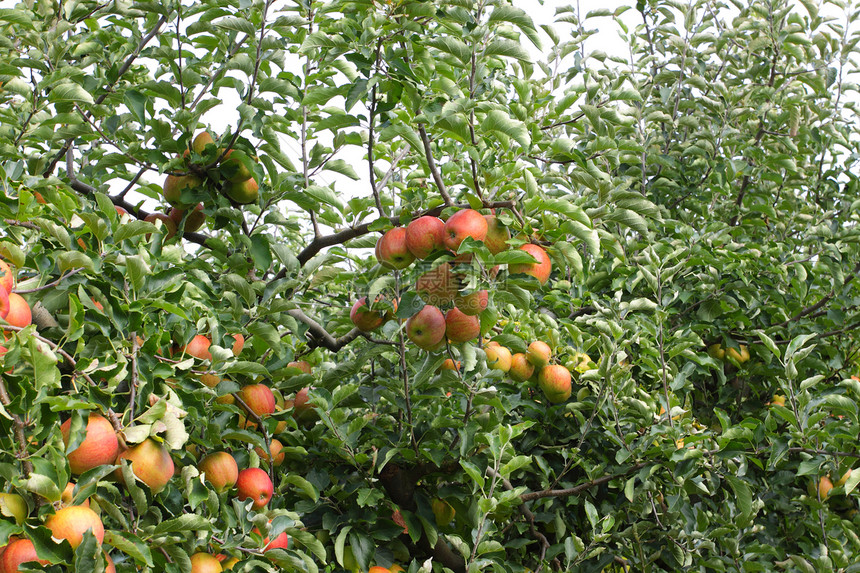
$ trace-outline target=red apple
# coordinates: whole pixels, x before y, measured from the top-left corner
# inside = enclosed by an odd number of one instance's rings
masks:
[[[488,225],[488,231],[484,239],[484,243],[488,250],[494,255],[499,253],[508,249],[507,241],[511,238],[510,232],[494,214],[484,215]]]
[[[385,233],[377,242],[376,253],[379,262],[384,266],[395,269],[403,269],[407,267],[414,261],[415,257],[407,248],[406,237],[406,229],[403,227],[394,227]]]
[[[445,223],[437,217],[429,216],[423,216],[412,221],[406,228],[406,236],[405,238],[407,247],[414,257],[418,259],[424,259],[434,252],[444,248],[445,230]]]
[[[103,555],[105,559],[105,568],[104,573],[116,573],[116,568],[114,562],[110,556],[107,552],[103,550]]]
[[[219,573],[223,571],[221,563],[215,556],[205,553],[199,552],[194,554],[190,558],[191,568],[190,573]]]
[[[124,216],[129,216],[129,214],[127,210],[121,206],[115,205],[115,210],[121,221]]]
[[[142,442],[122,452],[117,456],[116,465],[121,465],[121,460],[126,459],[131,462],[131,468],[137,479],[146,484],[155,494],[162,489],[174,475],[174,463],[167,448],[150,438],[148,438]],[[117,468],[115,475],[121,482],[123,478],[121,468]]]
[[[203,203],[198,203],[191,212],[186,216],[187,209],[175,208],[171,209],[167,216],[176,223],[177,230],[185,216],[185,221],[184,232],[194,232],[201,228],[206,219],[206,215],[203,211],[204,207]]]
[[[312,374],[312,367],[308,362],[301,360],[298,361],[293,361],[288,363],[288,367],[294,368],[298,368],[302,373],[307,374]]]
[[[455,372],[459,372],[463,364],[459,361],[455,362],[451,358],[447,358],[439,368],[439,372],[447,370]]]
[[[506,372],[510,371],[512,364],[512,355],[509,349],[496,343],[495,344],[491,343],[485,347],[485,351],[487,359],[487,364],[489,368]]]
[[[436,306],[426,305],[417,313],[407,320],[405,327],[407,337],[420,348],[427,350],[433,349],[443,341],[446,333],[446,322],[445,317],[441,311]]]
[[[87,422],[85,438],[75,450],[66,453],[72,475],[78,475],[88,470],[99,466],[113,463],[119,453],[119,445],[115,430],[112,425],[107,419],[96,413],[90,413]],[[64,445],[68,447],[70,436],[71,417],[61,424],[61,429]]]
[[[449,250],[456,253],[466,237],[471,237],[476,240],[483,241],[487,234],[488,230],[488,225],[486,219],[477,211],[471,209],[467,209],[456,212],[449,218],[445,224],[445,247]]]
[[[238,393],[247,406],[258,416],[263,418],[275,412],[275,399],[274,395],[269,387],[263,384],[252,384],[243,387]]]
[[[72,505],[72,502],[74,498],[74,491],[76,484],[70,481],[65,487],[61,495],[61,502],[66,506]],[[79,504],[85,507],[89,507],[90,505],[88,498]],[[2,569],[0,569],[0,573],[2,573]]]
[[[23,297],[16,293],[8,293],[9,310],[5,319],[10,325],[22,328],[28,326],[32,323],[32,315],[30,307]]]
[[[477,338],[480,333],[480,323],[477,317],[468,315],[457,308],[451,308],[445,316],[446,330],[446,336],[451,342],[458,343],[463,343]]]
[[[238,356],[244,348],[245,340],[244,336],[240,333],[228,335],[234,337],[234,342],[232,346],[232,352],[234,356]]]
[[[5,289],[7,293],[11,293],[14,287],[14,274],[9,265],[9,264],[2,260],[0,260],[0,287]]]
[[[193,174],[181,176],[167,175],[163,187],[163,195],[166,201],[171,205],[175,207],[184,208],[189,205],[184,203],[181,200],[182,191],[186,189],[194,189],[202,186],[203,182],[199,177]]]
[[[148,215],[144,219],[144,221],[156,224],[157,220],[161,222],[164,228],[163,231],[166,239],[169,239],[176,235],[177,229],[176,224],[167,214],[161,213],[153,213]],[[151,234],[146,234],[146,240],[150,239]]]
[[[83,540],[83,534],[90,529],[100,545],[103,540],[105,531],[100,517],[92,509],[82,506],[69,506],[59,510],[47,518],[45,525],[51,530],[53,538],[67,540],[73,548],[77,548]]]
[[[548,280],[550,276],[552,268],[551,261],[545,250],[538,245],[529,243],[521,246],[520,249],[528,253],[534,257],[537,262],[533,263],[511,264],[508,271],[512,274],[523,273],[535,277],[541,284],[545,284]]]
[[[549,365],[541,368],[538,378],[538,383],[549,401],[553,403],[560,403],[566,401],[570,396],[572,391],[571,384],[571,375],[566,367],[559,365]]]
[[[297,392],[292,404],[294,409],[293,416],[296,420],[301,421],[307,419],[312,411],[315,407],[315,404],[308,402],[309,398],[308,397],[309,388],[306,387],[301,389]]]
[[[10,308],[9,295],[7,290],[2,286],[0,286],[0,319],[5,320],[9,314]]]
[[[458,295],[455,299],[456,307],[465,314],[472,316],[477,315],[484,311],[488,305],[488,290],[478,290],[466,295]]]
[[[205,473],[205,479],[211,483],[218,493],[231,489],[236,484],[239,472],[237,464],[233,456],[226,452],[215,452],[208,455],[198,463],[198,470]]]
[[[196,153],[201,154],[204,152],[207,145],[215,143],[212,135],[208,131],[204,131],[197,134],[193,140],[191,147]]]
[[[203,360],[213,360],[209,349],[211,342],[208,337],[199,334],[194,336],[188,344],[183,347],[183,352],[195,358]]]
[[[525,353],[516,353],[512,355],[511,366],[509,372],[510,377],[517,382],[523,382],[529,379],[533,375],[535,368],[533,364],[529,362]]]
[[[261,458],[277,467],[281,465],[285,458],[285,452],[283,452],[283,444],[277,439],[271,439],[269,446],[269,452],[264,451],[263,448],[258,447],[254,450]],[[271,457],[269,454],[270,451]]]
[[[451,264],[444,263],[420,276],[416,282],[416,290],[423,300],[427,303],[436,306],[440,306],[452,302],[458,294],[459,288],[459,283],[452,271]]]
[[[364,332],[372,331],[381,326],[385,320],[383,313],[376,311],[369,310],[367,307],[367,297],[361,297],[353,306],[350,313],[350,318],[354,325],[360,330]]]
[[[49,561],[38,558],[34,545],[29,539],[19,539],[11,540],[0,557],[0,573],[17,573],[21,564],[37,561],[40,565],[48,565]]]
[[[287,549],[289,544],[289,539],[286,532],[282,532],[272,541],[268,536],[263,539],[263,551],[264,553],[274,549]],[[255,527],[251,531],[262,537],[262,534],[259,529]]]
[[[240,471],[238,477],[236,486],[238,491],[237,498],[241,501],[253,499],[253,509],[259,509],[263,507],[268,503],[272,496],[274,487],[269,475],[263,470],[259,468],[249,468]]]
[[[530,344],[526,354],[529,361],[538,369],[542,368],[549,363],[552,354],[550,346],[542,341],[535,341]]]

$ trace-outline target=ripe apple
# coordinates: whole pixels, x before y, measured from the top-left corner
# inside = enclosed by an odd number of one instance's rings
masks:
[[[566,401],[570,396],[572,391],[571,384],[571,376],[569,371],[564,366],[558,365],[549,365],[542,368],[539,373],[538,380],[539,387],[541,388],[549,401],[553,403],[560,403]]]
[[[534,341],[529,346],[526,355],[529,361],[538,369],[542,368],[549,363],[552,353],[549,345],[542,341]]]
[[[0,286],[0,319],[6,319],[10,310],[9,294],[5,287]]]
[[[181,201],[181,196],[184,189],[194,189],[203,186],[203,180],[194,174],[180,176],[167,175],[163,187],[163,195],[166,201],[173,207],[184,208],[188,207],[189,205]]]
[[[49,561],[38,558],[34,545],[29,539],[16,539],[8,544],[0,557],[0,573],[17,573],[20,565],[24,563],[33,562],[37,562],[41,565],[48,565]]]
[[[283,444],[277,439],[272,439],[270,442],[269,449],[271,456],[264,449],[259,447],[255,448],[255,452],[263,459],[277,467],[278,467],[283,463],[285,456],[285,452],[283,452]]]
[[[450,263],[444,263],[431,270],[421,275],[416,282],[416,290],[425,302],[432,305],[439,306],[452,302],[458,294],[459,288],[459,282],[453,273]]]
[[[533,375],[535,368],[524,353],[516,353],[512,355],[511,362],[511,366],[509,370],[509,374],[512,379],[517,382],[524,382],[529,379]]]
[[[444,243],[446,248],[455,254],[466,237],[471,237],[476,240],[483,241],[487,235],[488,229],[488,225],[486,220],[479,212],[472,209],[465,209],[455,213],[446,221],[444,229],[445,233]]]
[[[499,253],[508,249],[507,241],[511,238],[510,232],[494,214],[484,215],[488,227],[488,231],[484,239],[484,243],[488,250],[494,255]]]
[[[741,364],[747,362],[750,358],[750,354],[748,349],[746,345],[741,344],[738,349],[730,348],[726,349],[725,353],[726,357],[732,358]]]
[[[487,364],[489,368],[502,371],[503,372],[509,372],[512,364],[512,354],[508,348],[496,344],[490,345],[489,344],[485,347],[485,351],[487,358]]]
[[[92,509],[82,506],[69,506],[59,510],[47,518],[45,525],[51,530],[53,538],[67,540],[73,548],[77,548],[83,540],[83,536],[86,531],[91,529],[99,544],[103,541],[105,531],[100,517]]]
[[[238,393],[247,406],[258,416],[263,418],[275,412],[275,400],[274,395],[269,387],[263,384],[252,384],[243,387]]]
[[[0,287],[4,288],[7,293],[11,293],[14,287],[14,274],[11,269],[9,264],[2,260],[0,260]]]
[[[449,310],[445,316],[445,321],[446,327],[445,334],[450,341],[456,343],[463,343],[474,339],[478,337],[480,333],[480,323],[477,317],[468,315],[456,307]]]
[[[465,314],[472,316],[477,315],[484,311],[488,305],[488,290],[478,290],[466,295],[458,295],[455,299],[455,306]]]
[[[216,491],[220,493],[230,489],[237,483],[239,470],[237,464],[234,458],[231,454],[222,451],[209,454],[202,460],[198,463],[198,470],[205,473],[205,479],[211,483]]]
[[[222,567],[224,571],[228,570],[232,570],[236,564],[240,562],[240,559],[236,557],[226,557],[225,555],[225,559],[221,563]]]
[[[66,506],[72,505],[74,497],[74,491],[76,484],[70,481],[65,487],[61,495],[61,502]],[[90,505],[88,498],[79,504],[85,507],[89,507]],[[0,573],[2,573],[1,569]]]
[[[227,181],[234,183],[240,183],[249,179],[254,175],[251,169],[252,160],[248,154],[241,150],[235,149],[231,149],[225,155],[222,164],[221,172]]]
[[[238,356],[243,349],[245,344],[245,340],[244,336],[240,333],[227,335],[234,337],[234,342],[231,349],[234,356]]]
[[[462,365],[460,361],[454,362],[451,358],[447,358],[439,368],[440,372],[446,370],[456,372],[460,370]]]
[[[537,262],[531,263],[513,264],[509,265],[509,273],[514,274],[522,273],[535,277],[542,285],[546,283],[550,276],[552,268],[551,260],[544,249],[538,245],[529,243],[521,246],[520,249],[533,256]]]
[[[434,252],[444,248],[445,230],[445,223],[437,217],[427,215],[420,217],[412,221],[406,228],[406,244],[408,249],[416,259],[424,259]]]
[[[151,438],[148,438],[142,442],[122,452],[117,456],[116,465],[121,465],[121,460],[126,459],[132,463],[131,468],[137,479],[149,486],[153,493],[159,492],[173,477],[175,466],[168,449]],[[117,468],[115,475],[122,482],[122,475],[121,468]]]
[[[407,267],[415,260],[415,256],[409,251],[406,241],[406,228],[402,227],[394,227],[386,232],[377,242],[376,251],[376,255],[379,263],[386,267],[396,269],[403,269]]]
[[[102,416],[96,413],[90,413],[87,422],[85,438],[75,450],[66,453],[72,475],[79,475],[90,469],[107,464],[112,464],[116,458],[119,451],[118,439],[115,430],[110,422]],[[71,417],[61,424],[61,429],[64,445],[68,447],[70,436]]]
[[[438,526],[447,526],[454,519],[456,512],[454,508],[446,501],[439,498],[436,498],[431,501],[431,508]]]
[[[407,337],[417,346],[425,350],[431,350],[444,340],[446,332],[446,320],[441,310],[434,306],[426,305],[417,313],[407,320],[405,327]]]
[[[768,405],[777,405],[785,407],[786,401],[786,397],[783,395],[778,394],[774,394],[771,401]]]
[[[293,361],[287,364],[289,368],[295,368],[299,369],[302,373],[307,374],[312,374],[312,367],[308,362],[301,360],[298,361]]]
[[[201,383],[210,388],[214,388],[220,383],[221,379],[218,375],[210,373],[205,373],[200,375],[199,379]]]
[[[22,328],[28,326],[32,323],[32,315],[30,307],[24,298],[20,295],[16,293],[8,293],[9,310],[5,319],[10,325]]]
[[[384,567],[378,566],[373,566],[369,568],[368,573],[390,573],[389,569]]]
[[[148,215],[144,219],[144,221],[156,224],[160,221],[164,228],[165,239],[169,239],[176,235],[177,229],[176,224],[167,214],[159,213],[153,213]],[[145,239],[149,240],[152,234],[147,234]]]
[[[287,549],[289,544],[289,538],[285,532],[282,532],[271,541],[269,536],[265,537],[262,542],[264,553],[274,549]],[[262,534],[259,529],[255,527],[251,531],[262,537]]]
[[[105,568],[104,573],[116,573],[116,568],[114,562],[110,556],[107,552],[103,550],[103,555],[105,559]]]
[[[354,325],[360,330],[364,332],[368,332],[374,330],[382,325],[385,320],[383,314],[377,311],[372,311],[367,308],[367,297],[363,297],[356,301],[351,310],[350,314],[350,318]]]
[[[268,503],[272,496],[274,487],[269,475],[263,470],[259,468],[247,468],[239,472],[238,479],[236,485],[238,491],[237,498],[241,501],[253,499],[253,509],[259,509],[263,507]]]
[[[203,335],[197,334],[191,340],[188,344],[184,346],[182,350],[184,353],[201,360],[213,360],[209,349],[211,342],[209,338]]]
[[[824,501],[828,496],[830,492],[834,487],[829,477],[828,476],[824,476],[819,480],[817,489],[820,500]]]
[[[309,388],[306,387],[301,389],[297,392],[292,405],[294,409],[292,416],[298,421],[305,421],[310,420],[315,404],[308,402],[309,398],[308,397]]]
[[[17,494],[11,493],[0,493],[0,514],[6,517],[13,517],[16,523],[20,526],[25,521],[29,513],[28,506],[24,498]]]
[[[199,552],[194,554],[190,557],[191,567],[190,573],[219,573],[223,571],[221,563],[215,556],[205,553]]]
[[[205,221],[206,216],[203,211],[204,207],[203,203],[198,203],[186,217],[187,209],[177,208],[172,208],[167,216],[176,224],[177,230],[185,216],[185,221],[184,232],[193,232],[199,230]]]
[[[226,195],[238,204],[247,204],[257,202],[259,194],[259,185],[252,176],[251,178],[238,182],[229,182],[225,188]]]
[[[205,150],[206,146],[210,144],[214,145],[215,143],[212,135],[207,131],[203,131],[195,136],[192,142],[192,148],[194,152],[198,154],[202,154]]]
[[[401,573],[406,572],[404,568],[398,564],[394,564],[387,570],[391,573]]]
[[[121,221],[122,220],[124,216],[130,216],[129,212],[124,208],[120,206],[116,205],[115,206],[115,210],[117,214]]]

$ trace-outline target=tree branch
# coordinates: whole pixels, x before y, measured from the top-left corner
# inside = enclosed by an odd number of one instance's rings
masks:
[[[323,347],[333,352],[336,352],[359,336],[360,332],[358,328],[354,328],[344,335],[338,338],[334,338],[325,328],[316,321],[305,314],[302,310],[296,308],[287,310],[286,313],[308,326],[308,331],[311,336],[311,342],[317,347]]]
[[[446,206],[451,206],[453,202],[448,192],[443,180],[433,158],[430,141],[425,128],[423,124],[419,122],[418,126],[421,139],[424,147],[426,159],[436,185],[444,201]]]
[[[647,466],[647,463],[638,463],[617,474],[603,476],[571,488],[546,490],[535,492],[525,493],[520,496],[520,499],[525,502],[548,497],[567,497],[576,495],[588,489],[628,475],[637,471]]]

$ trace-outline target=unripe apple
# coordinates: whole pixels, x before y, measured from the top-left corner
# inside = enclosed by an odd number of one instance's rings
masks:
[[[445,231],[445,223],[437,217],[431,216],[422,216],[410,223],[406,228],[406,244],[408,249],[416,259],[422,259],[426,258],[435,251],[440,250],[444,247]]]
[[[450,264],[444,263],[420,276],[416,282],[416,291],[426,303],[436,306],[440,306],[452,302],[458,294],[459,288],[459,282],[453,273]]]
[[[552,353],[549,345],[542,341],[534,341],[529,346],[526,355],[530,362],[538,369],[542,368],[549,363]]]
[[[446,328],[445,333],[448,339],[454,343],[463,343],[474,339],[478,337],[480,333],[480,322],[476,316],[469,316],[456,307],[449,310],[445,316]]]
[[[231,570],[235,567],[234,566],[240,562],[240,559],[236,557],[226,557],[221,563],[222,567],[224,571]]]
[[[719,343],[715,343],[708,347],[708,353],[711,357],[720,360],[724,360],[726,352]]]
[[[259,185],[252,176],[251,178],[238,182],[229,182],[225,188],[225,191],[229,198],[239,204],[247,204],[257,202],[259,194]]]
[[[0,573],[17,573],[19,570],[19,566],[25,563],[36,562],[42,565],[47,565],[51,562],[38,558],[34,545],[29,539],[15,539],[8,544],[0,557]]]
[[[82,506],[69,506],[59,510],[48,517],[45,523],[46,527],[50,529],[54,538],[67,540],[73,548],[77,548],[83,540],[83,534],[90,529],[100,545],[103,540],[105,531],[100,517],[92,509]]]
[[[551,260],[544,249],[538,245],[529,243],[521,246],[520,249],[526,252],[536,259],[536,263],[531,263],[513,264],[509,265],[509,273],[514,274],[523,273],[535,277],[542,285],[546,283],[550,276],[552,268]]]
[[[11,493],[0,493],[0,514],[6,517],[13,517],[17,525],[23,524],[27,517],[29,512],[28,506],[24,498],[17,494]]]
[[[227,181],[234,183],[239,183],[247,180],[254,175],[251,169],[252,161],[250,157],[244,151],[236,149],[231,149],[223,158],[221,172]]]
[[[206,456],[198,465],[198,470],[205,473],[205,479],[212,484],[215,490],[219,493],[230,489],[237,483],[239,470],[236,462],[234,458],[230,453],[223,452],[215,452]]]
[[[29,326],[32,322],[32,315],[30,307],[24,298],[20,295],[16,293],[8,293],[9,310],[5,319],[10,325],[22,328]]]
[[[181,196],[184,189],[194,189],[203,186],[203,180],[193,174],[179,176],[167,175],[163,187],[163,195],[165,199],[172,207],[185,208],[190,205],[181,201]]]
[[[369,310],[367,306],[367,297],[363,297],[356,301],[351,310],[350,314],[350,318],[354,325],[360,330],[364,332],[370,332],[381,326],[384,322],[384,317],[381,312]]]
[[[836,483],[835,486],[837,487],[841,487],[845,485],[850,477],[852,473],[852,469],[850,467],[841,477]]]
[[[131,468],[137,479],[146,484],[155,493],[163,489],[173,476],[175,467],[174,463],[167,448],[148,437],[146,440],[119,454],[115,463],[120,466],[122,460],[127,459],[132,463]],[[117,468],[115,475],[120,482],[123,478],[121,468]]]
[[[112,425],[107,419],[96,413],[90,413],[87,422],[85,438],[74,451],[66,453],[72,475],[79,475],[88,470],[99,466],[113,463],[119,451],[119,445],[115,430]],[[61,424],[61,432],[64,444],[67,448],[70,441],[70,435],[71,417]]]
[[[488,227],[486,219],[477,211],[470,209],[465,209],[455,213],[445,222],[445,247],[452,252],[456,253],[466,237],[471,237],[476,240],[483,241],[487,235]]]
[[[496,344],[492,346],[488,345],[485,347],[485,351],[487,358],[487,364],[489,368],[502,371],[503,372],[509,372],[512,365],[512,354],[508,348]]]
[[[211,342],[209,338],[203,335],[197,334],[191,340],[188,344],[183,347],[183,352],[195,358],[202,360],[213,360],[209,349]]]
[[[259,509],[265,506],[272,497],[274,488],[273,484],[267,473],[263,470],[259,468],[247,468],[239,472],[238,479],[236,485],[238,491],[237,498],[241,501],[253,499],[253,509]]]
[[[456,512],[454,508],[446,501],[439,498],[436,498],[431,501],[431,508],[435,518],[436,524],[439,526],[447,526],[454,519]]]
[[[527,356],[523,353],[516,353],[512,355],[511,366],[509,370],[509,374],[512,379],[517,382],[524,382],[529,379],[533,375],[535,368],[533,364],[527,360]]]
[[[190,559],[191,565],[190,573],[219,573],[223,571],[221,563],[215,556],[205,553],[199,552],[192,555]]]
[[[488,290],[478,290],[466,295],[458,295],[455,299],[456,307],[466,314],[472,316],[477,315],[484,311],[488,305]]]
[[[434,306],[426,305],[417,313],[407,320],[405,330],[408,338],[417,346],[425,350],[431,350],[444,340],[446,332],[446,320],[441,310]]]
[[[386,267],[396,269],[403,269],[407,267],[414,261],[415,257],[407,248],[406,237],[406,229],[403,227],[394,227],[388,231],[378,240],[376,248],[376,255],[379,263]]]
[[[14,274],[9,264],[2,260],[0,260],[0,287],[4,288],[7,293],[12,293],[14,286]]]
[[[542,368],[539,373],[538,380],[539,387],[541,388],[549,401],[553,403],[560,403],[565,401],[570,397],[572,390],[570,373],[564,366],[558,365],[549,365]]]
[[[495,215],[483,215],[488,225],[488,231],[484,239],[484,243],[488,250],[494,255],[499,253],[508,249],[507,241],[511,238],[510,232]]]
[[[739,363],[743,363],[747,362],[750,358],[750,354],[748,349],[746,345],[741,344],[738,349],[730,348],[726,349],[725,354],[726,357],[732,358]]]
[[[208,131],[204,131],[197,134],[194,138],[192,142],[192,148],[194,152],[198,154],[202,154],[205,150],[206,146],[210,144],[214,145],[215,142],[213,137]]]

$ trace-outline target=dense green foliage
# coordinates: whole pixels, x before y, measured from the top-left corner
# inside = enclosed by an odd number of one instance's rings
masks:
[[[16,268],[18,290],[34,308],[35,326],[10,330],[0,389],[0,472],[4,490],[24,494],[30,514],[23,525],[0,520],[0,542],[15,534],[30,537],[51,571],[103,571],[93,537],[76,549],[53,543],[43,523],[70,477],[59,426],[69,415],[80,439],[87,409],[110,416],[131,445],[153,435],[171,448],[178,474],[162,492],[109,480],[113,465],[92,469],[78,479],[78,498],[99,509],[108,530],[104,545],[120,571],[189,571],[188,556],[199,551],[237,555],[237,571],[335,571],[396,563],[411,571],[858,571],[858,471],[824,497],[808,485],[829,474],[834,483],[857,462],[860,298],[858,229],[860,140],[856,119],[857,10],[836,0],[645,1],[614,11],[560,11],[556,27],[536,28],[527,14],[504,0],[340,0],[119,2],[29,0],[0,11],[0,214],[4,220],[0,254]],[[494,256],[480,242],[466,241],[468,288],[489,288],[491,307],[480,316],[483,334],[517,351],[543,339],[576,375],[573,397],[550,405],[533,383],[517,383],[487,366],[482,344],[468,343],[430,354],[404,341],[402,322],[423,306],[413,287],[429,261],[393,273],[368,256],[381,232],[426,213],[447,215],[467,206],[495,211],[512,232],[513,248],[531,240],[547,246],[554,273],[546,286],[503,268],[522,259],[508,251]],[[256,511],[201,480],[195,460],[216,449],[231,451],[242,467],[261,466],[273,475],[276,494],[266,510]],[[315,413],[297,419],[285,408],[255,429],[242,429],[240,407],[215,400],[261,380],[288,398],[308,385]],[[194,172],[207,183],[182,191],[185,204],[203,202],[207,220],[201,230],[175,237],[141,219],[161,205],[164,175]],[[218,161],[228,147],[244,150],[261,190],[256,201],[239,206],[219,187],[228,173]],[[348,311],[359,296],[399,298],[395,319],[368,336],[351,327]],[[623,58],[604,54],[591,36],[597,27],[616,27],[630,50]],[[171,353],[199,333],[213,339],[210,363]],[[288,532],[290,546],[262,556],[253,526]],[[287,460],[275,469],[259,459],[274,437],[283,442]],[[457,510],[451,523],[438,525],[430,506],[439,497]],[[707,354],[713,345],[750,352],[747,361]],[[182,156],[204,128],[218,144]],[[229,333],[244,333],[247,346],[234,358]],[[448,356],[462,361],[462,373],[436,370]],[[215,389],[199,382],[205,370],[223,378]],[[288,364],[299,358],[313,364],[309,375]],[[533,62],[527,43],[551,54]]]

